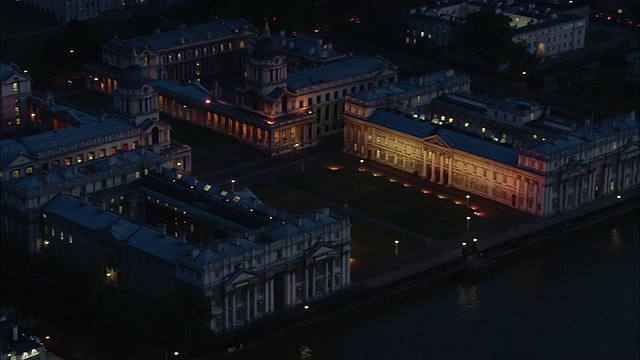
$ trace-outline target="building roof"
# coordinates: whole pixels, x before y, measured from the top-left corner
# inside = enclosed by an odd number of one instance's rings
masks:
[[[129,221],[115,214],[94,207],[66,194],[59,194],[48,202],[43,208],[43,212],[59,217],[95,232],[107,232],[117,241],[171,263],[175,263],[177,258],[180,253],[192,251],[195,247],[180,241],[172,237]]]
[[[513,166],[517,165],[518,152],[517,150],[490,140],[486,140],[437,125],[427,121],[423,121],[408,115],[384,109],[380,109],[375,111],[368,121],[375,124],[397,131],[422,139],[435,135],[445,142],[451,148],[473,154],[502,163]]]
[[[0,63],[0,78],[4,84],[10,77],[15,75],[19,75],[23,77],[28,77],[16,64],[12,63],[8,64],[2,63]]]
[[[148,49],[152,51],[161,51],[184,46],[200,43],[208,43],[215,39],[233,38],[243,31],[247,31],[254,34],[259,33],[251,24],[242,18],[230,19],[219,19],[217,18],[209,22],[186,27],[182,27],[178,29],[124,40],[116,37],[105,44],[105,46],[113,48],[120,47],[125,53],[133,55],[134,53],[141,54]]]
[[[361,56],[350,56],[342,60],[332,62],[319,66],[308,68],[295,73],[289,74],[287,81],[288,89],[294,93],[317,85],[364,75],[369,75],[372,77],[381,72],[386,68],[391,66],[395,66],[385,59],[379,56]]]
[[[3,166],[10,164],[17,158],[21,156],[36,158],[65,154],[68,152],[63,150],[66,146],[89,146],[95,142],[102,143],[104,138],[108,136],[115,136],[116,134],[140,131],[137,127],[125,119],[116,115],[112,115],[103,119],[91,122],[86,122],[70,127],[28,136],[17,139],[0,140],[0,144],[2,151],[1,157]]]

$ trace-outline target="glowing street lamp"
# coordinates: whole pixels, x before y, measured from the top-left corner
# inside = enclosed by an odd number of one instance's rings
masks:
[[[363,171],[363,166],[364,160],[362,159],[360,159],[360,167],[359,171]]]
[[[398,255],[398,248],[399,240],[396,240],[394,241],[395,245],[395,255]]]
[[[472,244],[473,248],[473,252],[476,253],[477,251],[477,243],[478,239],[477,238],[473,238],[473,242]]]
[[[462,242],[462,247],[461,252],[462,260],[464,261],[466,259],[467,249],[467,244],[466,242]]]
[[[234,192],[235,190],[235,184],[236,180],[234,179],[232,179],[231,182],[231,191]]]
[[[466,204],[467,208],[469,207],[470,195],[466,195]]]
[[[466,219],[466,226],[468,232],[470,229],[470,221],[471,217],[469,216],[467,216]]]

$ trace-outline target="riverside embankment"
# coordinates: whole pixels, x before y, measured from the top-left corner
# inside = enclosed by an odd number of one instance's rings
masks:
[[[506,262],[530,251],[562,240],[562,234],[602,221],[621,213],[637,214],[639,201],[638,190],[621,194],[621,198],[604,198],[575,211],[521,225],[487,238],[477,245],[476,252],[463,257],[461,249],[432,255],[429,259],[409,264],[376,277],[355,282],[351,288],[334,297],[312,303],[307,310],[301,306],[289,309],[280,316],[271,318],[251,328],[229,334],[223,346],[217,348],[208,356],[202,359],[220,359],[228,357],[233,359],[233,355],[229,356],[228,352],[240,352],[245,348],[283,336],[348,313],[355,313],[378,307],[399,297],[405,297],[416,291],[421,291],[429,287],[443,286],[462,276],[474,276],[498,269]]]

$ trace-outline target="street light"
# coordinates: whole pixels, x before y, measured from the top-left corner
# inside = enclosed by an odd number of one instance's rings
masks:
[[[395,255],[398,255],[398,248],[399,240],[395,240],[394,243],[395,241]]]
[[[469,207],[470,195],[466,195],[466,204],[467,208]]]
[[[466,219],[466,226],[468,232],[470,229],[470,221],[471,217],[469,216],[467,216]]]
[[[231,191],[234,192],[235,186],[235,184],[236,180],[234,179],[232,179],[231,182]]]
[[[362,159],[360,159],[360,167],[359,171],[363,171],[363,166],[364,160]]]
[[[477,251],[477,243],[478,239],[476,238],[474,238],[473,241],[472,245],[473,247],[473,252],[476,253]]]
[[[466,258],[467,247],[466,249],[467,244],[466,242],[462,242],[462,249],[461,254],[463,262]]]

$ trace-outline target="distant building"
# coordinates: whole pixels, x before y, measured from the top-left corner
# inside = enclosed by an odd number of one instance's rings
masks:
[[[86,68],[89,75],[89,87],[111,94],[118,86],[117,80],[122,70],[135,63],[141,65],[151,79],[165,79],[179,81],[210,82],[242,78],[250,40],[259,33],[252,25],[243,19],[216,19],[206,23],[190,26],[182,26],[178,29],[164,32],[157,31],[153,34],[129,39],[114,38],[103,45],[102,63],[87,63]],[[159,74],[164,71],[164,78]]]
[[[18,0],[17,3],[33,9],[53,16],[57,19],[66,22],[73,20],[84,20],[98,17],[102,12],[123,9],[125,5],[130,3],[129,1],[115,0],[85,0],[81,1],[65,0]]]
[[[348,98],[345,108],[344,150],[349,153],[406,171],[442,185],[451,186],[537,216],[545,217],[575,209],[591,202],[600,196],[608,196],[639,186],[639,154],[638,121],[633,114],[580,128],[548,116],[544,107],[537,103],[519,100],[494,103],[476,96],[461,94],[448,94],[433,100],[433,107],[426,116],[398,112],[381,103],[374,105]]]
[[[2,108],[0,123],[0,131],[5,132],[12,132],[22,126],[28,120],[27,107],[27,100],[31,93],[31,78],[15,64],[6,64],[2,63],[0,66],[0,76],[2,83],[0,101]]]
[[[303,305],[333,294],[350,285],[350,224],[348,218],[330,213],[327,209],[294,216],[265,206],[248,190],[226,191],[186,176],[178,176],[165,170],[162,174],[152,173],[128,189],[136,193],[129,202],[145,210],[133,211],[144,215],[147,223],[164,216],[178,219],[185,224],[178,236],[163,226],[156,230],[66,195],[58,195],[44,207],[42,227],[47,251],[79,266],[111,283],[154,297],[179,286],[187,286],[202,292],[211,302],[211,329],[216,332],[232,330],[277,313],[281,309]],[[207,236],[206,240],[190,241],[190,235]],[[115,190],[111,196],[116,199],[120,197]]]
[[[416,45],[423,41],[442,48],[447,46],[456,28],[463,22],[467,15],[485,8],[494,9],[496,13],[502,14],[509,17],[513,41],[517,43],[524,43],[527,50],[538,57],[553,56],[584,47],[589,18],[588,6],[568,4],[564,6],[542,2],[527,3],[514,1],[479,1],[471,0],[449,1],[445,0],[425,7],[408,9],[404,12],[409,21],[406,40],[407,45]]]

